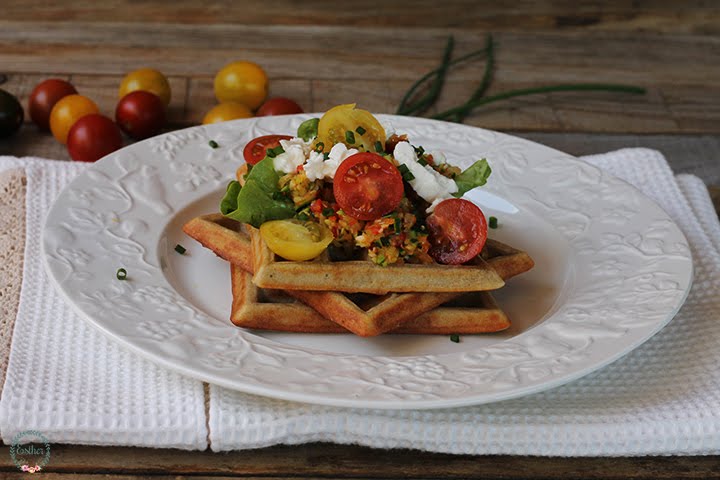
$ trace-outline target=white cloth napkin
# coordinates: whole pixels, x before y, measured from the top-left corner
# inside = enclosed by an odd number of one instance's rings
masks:
[[[293,444],[314,441],[353,443],[384,448],[401,447],[453,453],[555,455],[560,456],[673,454],[707,454],[720,452],[720,278],[720,226],[704,185],[695,177],[684,175],[675,178],[659,152],[633,148],[586,158],[591,162],[633,183],[654,199],[678,222],[688,238],[695,258],[696,278],[687,302],[676,318],[653,339],[613,364],[578,381],[541,394],[483,406],[429,411],[388,411],[326,407],[273,400],[210,386],[209,439],[214,451],[254,448],[280,443]],[[7,443],[16,432],[33,428],[44,433],[54,442],[160,446],[204,449],[206,429],[201,383],[166,372],[121,349],[86,325],[64,304],[48,282],[38,254],[42,213],[81,166],[55,162],[28,166],[28,242],[21,301],[5,386],[0,403],[0,432]],[[17,164],[0,158],[0,168]]]
[[[41,233],[45,215],[57,195],[70,180],[84,169],[83,164],[35,159],[0,158],[0,170],[21,166],[25,168],[27,180],[25,257],[20,302],[14,330],[7,373],[0,403],[0,432],[5,443],[9,445],[15,435],[26,430],[35,430],[45,435],[50,442],[84,444],[207,449],[207,430],[203,384],[157,366],[124,349],[81,318],[65,303],[48,279],[41,257]]]

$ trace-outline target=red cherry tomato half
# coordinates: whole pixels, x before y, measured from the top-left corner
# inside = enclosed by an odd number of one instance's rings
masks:
[[[293,137],[285,135],[267,135],[265,136],[257,137],[249,142],[245,147],[243,153],[245,159],[248,164],[254,165],[261,161],[266,155],[266,149],[273,148],[280,146],[280,140],[289,140]]]
[[[68,82],[60,79],[48,79],[37,85],[29,96],[28,106],[29,114],[33,122],[39,127],[44,130],[49,130],[49,119],[52,109],[59,100],[66,96],[78,93],[74,86]]]
[[[118,149],[122,146],[122,135],[117,125],[110,119],[102,115],[96,114],[91,114],[82,117],[74,123],[68,134],[67,147],[71,157],[76,161],[93,162]]]
[[[401,173],[394,165],[379,155],[369,152],[362,152],[350,156],[341,163],[336,172],[333,185],[333,192],[337,202],[344,212],[354,218],[361,220],[374,220],[396,209],[402,198],[404,190]]]
[[[270,116],[291,114],[304,113],[302,108],[294,101],[288,98],[280,97],[276,97],[267,100],[260,106],[256,113],[256,116]]]
[[[166,118],[165,105],[158,95],[145,91],[137,90],[127,94],[118,102],[115,113],[115,118],[118,125],[129,137],[136,139],[144,139],[155,135],[159,133],[165,124]]]
[[[433,213],[426,220],[431,246],[429,253],[438,263],[447,264],[463,264],[480,254],[487,238],[487,224],[483,212],[472,202],[462,199],[447,199],[437,205]]]

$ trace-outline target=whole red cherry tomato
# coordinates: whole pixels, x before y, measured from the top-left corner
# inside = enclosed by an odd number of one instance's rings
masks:
[[[265,158],[267,149],[280,146],[280,140],[289,140],[293,137],[285,135],[267,135],[265,136],[257,137],[249,142],[244,148],[243,154],[246,162],[251,165],[254,165]]]
[[[52,109],[59,100],[66,96],[78,93],[74,86],[68,82],[60,79],[48,79],[36,85],[29,97],[28,104],[29,114],[33,122],[40,128],[44,130],[49,130],[49,120]]]
[[[91,114],[82,117],[74,123],[68,134],[68,139],[67,143],[68,151],[73,159],[77,161],[93,162],[118,149],[122,146],[122,135],[117,125],[110,118],[97,114]]]
[[[396,209],[402,198],[404,190],[402,177],[397,167],[381,156],[370,152],[362,152],[350,156],[341,163],[336,172],[333,185],[333,192],[337,202],[344,212],[354,218],[361,220],[374,220]]]
[[[256,113],[256,116],[270,116],[292,114],[303,113],[303,109],[294,101],[288,98],[282,97],[276,97],[267,100],[260,106]]]
[[[150,137],[159,133],[164,125],[166,120],[165,105],[158,95],[146,91],[136,90],[124,96],[117,105],[115,113],[115,118],[118,125],[127,135],[135,139],[141,139]]]
[[[487,224],[483,212],[473,203],[464,199],[453,198],[442,201],[435,208],[434,212],[426,218],[426,223],[430,234],[429,238],[431,245],[429,253],[437,262],[444,264],[463,264],[480,254],[487,238]]]

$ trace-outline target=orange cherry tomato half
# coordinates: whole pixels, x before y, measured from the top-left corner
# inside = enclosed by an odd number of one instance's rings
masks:
[[[50,114],[53,108],[58,101],[66,96],[78,93],[74,86],[68,82],[60,79],[48,79],[36,85],[29,97],[28,104],[28,111],[33,122],[39,127],[44,130],[49,130],[50,126],[49,124]]]
[[[431,246],[429,253],[439,264],[462,264],[479,255],[487,239],[487,224],[483,212],[473,203],[464,199],[453,198],[445,200],[438,204],[432,214],[426,220]]]
[[[304,113],[302,108],[294,101],[288,98],[280,97],[275,97],[265,101],[256,112],[256,116],[271,116]]]
[[[361,152],[347,158],[339,166],[334,177],[333,190],[337,203],[345,213],[359,220],[374,220],[396,209],[401,201],[404,191],[402,177],[398,169],[390,162],[378,154],[367,152]]]
[[[293,137],[285,135],[267,135],[265,136],[258,137],[248,142],[243,151],[244,158],[248,164],[252,165],[256,164],[265,158],[267,149],[280,146],[280,140],[289,140]]]

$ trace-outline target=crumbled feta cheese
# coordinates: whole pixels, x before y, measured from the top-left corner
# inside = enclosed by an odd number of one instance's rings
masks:
[[[426,153],[432,156],[433,160],[433,162],[437,165],[447,163],[445,155],[442,152],[438,151],[431,151]]]
[[[322,152],[318,152],[312,151],[307,161],[304,166],[305,173],[308,179],[312,181],[325,178],[329,165],[324,160],[324,156]],[[331,176],[334,175],[334,170]]]
[[[342,143],[338,143],[332,147],[329,153],[329,158],[325,161],[322,153],[318,154],[315,152],[311,153],[307,163],[304,168],[306,174],[310,180],[323,179],[333,179],[337,169],[342,162],[347,158],[357,153],[358,149],[349,149]]]
[[[430,203],[434,209],[433,202],[436,206],[436,200],[441,200],[453,197],[451,194],[457,192],[458,188],[454,180],[446,177],[437,172],[429,165],[424,166],[419,163],[414,148],[407,142],[399,142],[396,146],[393,153],[395,159],[399,164],[404,164],[415,178],[408,182],[418,195],[426,201]]]
[[[276,156],[273,161],[274,170],[285,173],[291,173],[297,171],[297,168],[304,163],[308,155],[311,151],[311,142],[306,142],[300,138],[296,137],[289,140],[280,140],[280,144],[283,148],[284,152]]]

